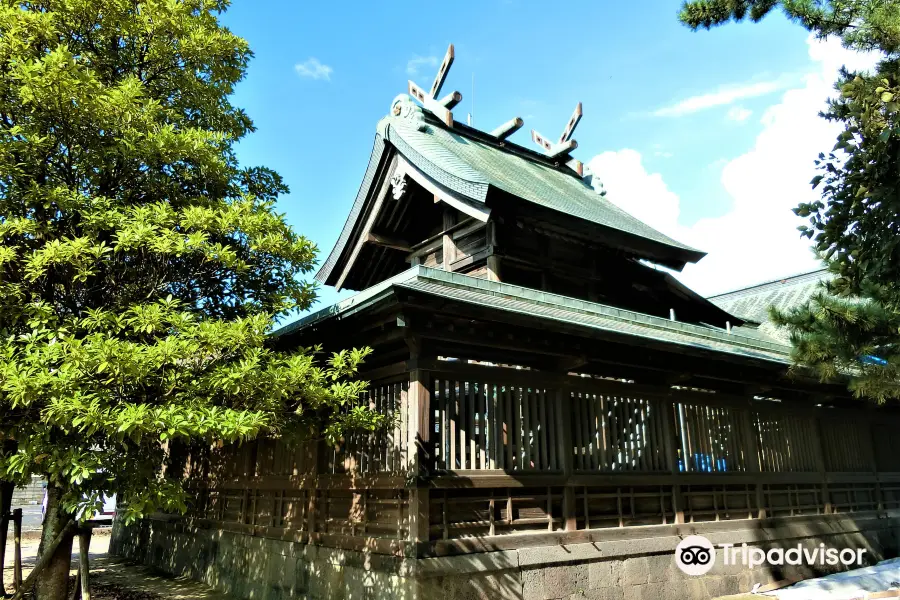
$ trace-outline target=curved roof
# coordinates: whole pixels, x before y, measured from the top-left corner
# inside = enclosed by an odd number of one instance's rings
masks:
[[[439,123],[429,121],[424,127],[421,122],[400,116],[389,116],[379,121],[378,131],[418,167],[430,171],[439,170],[470,187],[457,192],[475,191],[475,200],[483,200],[490,186],[538,205],[581,219],[695,254],[694,262],[705,254],[677,241],[652,228],[600,195],[581,178],[564,166],[557,165],[542,155],[508,142],[499,147],[473,135],[474,130],[456,123],[453,130],[449,130]],[[422,161],[429,163],[423,167]]]
[[[774,325],[771,321],[769,311],[773,307],[783,312],[806,304],[816,292],[820,291],[820,284],[831,276],[825,268],[817,270],[762,283],[709,297],[708,300],[722,309],[745,320],[761,324],[759,330],[771,338],[784,342],[788,341],[788,333]]]
[[[423,111],[409,99],[399,99],[398,114],[388,116],[379,121],[374,146],[365,175],[350,213],[338,240],[315,278],[327,283],[351,240],[358,222],[383,170],[385,161],[395,151],[430,179],[469,202],[488,206],[492,189],[564,216],[594,227],[586,233],[613,247],[626,249],[634,255],[677,269],[686,263],[699,261],[706,254],[673,239],[645,224],[600,195],[576,173],[555,159],[459,123],[450,128]]]

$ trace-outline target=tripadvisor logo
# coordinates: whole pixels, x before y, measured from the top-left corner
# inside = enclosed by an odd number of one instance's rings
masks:
[[[688,536],[681,541],[676,548],[675,555],[676,565],[685,573],[689,575],[696,576],[702,575],[706,573],[714,566],[716,555],[715,549],[711,542],[706,538],[702,536]]]
[[[865,549],[839,548],[829,548],[822,544],[811,548],[798,545],[788,548],[772,548],[767,551],[761,548],[744,545],[737,546],[733,544],[718,544],[722,552],[723,564],[728,565],[741,564],[751,569],[764,564],[772,566],[797,565],[826,565],[835,566],[839,564],[848,567],[863,565]],[[675,561],[678,568],[688,575],[697,576],[707,573],[716,563],[716,549],[706,537],[693,535],[683,539],[676,548]]]

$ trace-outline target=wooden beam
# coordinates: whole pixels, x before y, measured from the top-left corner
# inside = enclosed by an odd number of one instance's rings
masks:
[[[452,271],[452,263],[456,260],[458,248],[451,234],[444,234],[442,242],[442,255],[443,269],[447,271]],[[445,231],[451,228],[456,222],[456,212],[448,205],[444,206],[443,221],[443,228]]]
[[[342,272],[335,285],[335,289],[340,291],[363,247],[368,240],[369,236],[390,188],[390,182],[393,176],[399,173],[402,173],[408,163],[397,156],[395,156],[390,165],[378,193],[368,214],[368,217],[356,244],[347,261]]]
[[[452,112],[439,102],[427,94],[418,86],[413,81],[409,80],[408,85],[409,94],[419,101],[423,106],[427,110],[433,114],[439,119],[448,127],[453,127],[453,119]]]
[[[369,232],[365,242],[379,246],[406,252],[411,252],[411,245],[405,240],[373,232]]]
[[[402,167],[407,175],[440,200],[462,212],[482,222],[487,222],[491,211],[484,204],[455,194],[442,186],[420,171],[403,157],[398,155],[398,168]]]
[[[532,140],[543,148],[546,155],[550,158],[554,158],[568,154],[578,147],[576,140],[569,140],[565,142],[555,144],[535,130],[532,130]]]
[[[515,117],[491,131],[490,134],[499,139],[504,140],[520,129],[524,124],[523,118]]]
[[[440,99],[438,103],[444,106],[446,109],[451,110],[462,101],[463,96],[460,92],[454,91]]]
[[[579,101],[561,136],[558,143],[562,144],[571,140],[575,130],[582,117],[582,103]]]
[[[484,223],[467,216],[466,218],[458,221],[455,225],[436,234],[420,242],[413,244],[412,248],[414,254],[418,254],[424,249],[430,246],[431,242],[440,241],[444,235],[450,234],[454,234],[454,238],[461,236],[467,235],[475,230],[484,226]]]
[[[556,144],[548,154],[548,157],[553,158],[569,154],[577,148],[577,142],[574,140],[570,140],[561,144]]]
[[[440,92],[455,58],[454,45],[449,43],[449,45],[437,74],[431,88],[430,94],[432,98],[436,98]]]
[[[566,162],[566,166],[576,172],[580,177],[584,177],[584,167],[582,162],[574,158]]]
[[[586,355],[579,355],[577,356],[562,357],[558,360],[557,369],[558,371],[564,373],[568,373],[582,367],[590,362]]]

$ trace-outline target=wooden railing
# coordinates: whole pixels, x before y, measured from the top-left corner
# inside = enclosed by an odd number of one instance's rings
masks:
[[[893,415],[866,410],[840,410],[570,376],[457,364],[437,363],[434,368],[375,383],[362,401],[389,418],[383,432],[350,437],[334,447],[322,443],[292,447],[266,440],[229,450],[209,464],[219,468],[213,482],[199,487],[193,517],[239,531],[395,554],[422,555],[558,543],[605,530],[641,526],[900,510],[900,461],[894,456],[899,422]]]

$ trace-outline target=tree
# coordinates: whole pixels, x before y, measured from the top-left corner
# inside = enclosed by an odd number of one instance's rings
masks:
[[[178,480],[160,476],[171,439],[213,444],[315,428],[336,439],[346,427],[376,427],[380,418],[366,410],[345,408],[366,386],[353,376],[368,350],[344,351],[323,360],[315,347],[283,355],[265,343],[274,320],[314,302],[316,288],[302,279],[315,264],[316,246],[290,228],[273,204],[287,189],[278,173],[264,167],[244,168],[238,163],[233,144],[254,130],[250,118],[229,100],[236,84],[243,78],[251,55],[247,43],[218,23],[228,0],[46,0],[5,2],[0,9],[0,400],[0,479],[22,483],[33,473],[47,476],[49,504],[41,543],[44,548],[71,520],[91,513],[102,493],[118,492],[128,520],[156,509],[185,510],[186,496]],[[64,600],[72,538],[63,543],[36,586],[38,600]]]
[[[801,235],[813,241],[813,247],[834,275],[808,305],[783,313],[773,311],[773,319],[790,330],[793,346],[793,359],[797,365],[814,369],[824,380],[849,376],[849,388],[858,396],[883,401],[900,397],[900,179],[900,0],[698,0],[685,3],[679,16],[682,22],[694,29],[708,28],[733,20],[759,20],[777,8],[820,38],[839,36],[846,48],[882,53],[882,58],[873,72],[853,73],[843,69],[836,86],[840,96],[830,101],[821,116],[844,126],[832,151],[820,153],[816,164],[820,172],[810,183],[822,192],[819,200],[801,203],[793,212],[809,222],[799,227]]]

